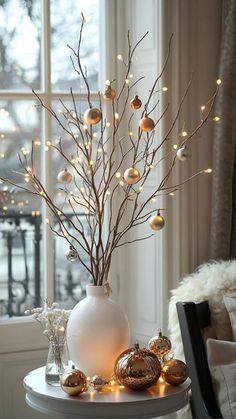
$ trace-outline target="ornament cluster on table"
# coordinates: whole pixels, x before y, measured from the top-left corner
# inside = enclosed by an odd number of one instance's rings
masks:
[[[145,390],[157,383],[160,377],[163,381],[169,385],[177,386],[183,383],[188,378],[188,373],[186,364],[180,360],[173,358],[172,346],[168,337],[162,335],[161,330],[158,335],[151,338],[148,344],[148,348],[140,348],[138,343],[135,343],[134,347],[129,348],[120,354],[115,363],[113,379],[120,385],[135,391],[140,391]],[[91,378],[85,376],[83,372],[75,368],[70,371],[64,373],[61,378],[61,387],[69,396],[76,396],[89,389],[89,387],[97,391],[102,391],[112,381],[99,376],[95,376]]]

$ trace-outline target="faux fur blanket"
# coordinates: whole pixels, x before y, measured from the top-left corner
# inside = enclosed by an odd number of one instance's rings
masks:
[[[223,302],[223,295],[236,296],[236,260],[230,261],[213,261],[202,265],[192,274],[182,279],[178,287],[170,292],[172,294],[169,305],[169,336],[171,340],[175,358],[184,360],[184,354],[176,307],[177,301],[190,301],[197,302],[208,301],[211,313],[211,325],[206,332],[204,338],[211,337],[216,337],[223,340],[232,340],[232,332],[229,317]],[[191,419],[191,414],[189,406],[177,412],[177,419]]]

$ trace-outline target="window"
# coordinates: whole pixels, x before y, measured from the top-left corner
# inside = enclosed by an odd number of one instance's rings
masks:
[[[20,150],[26,157],[30,155],[31,142],[34,141],[35,161],[44,183],[58,201],[62,203],[63,197],[53,186],[57,183],[56,174],[63,169],[60,159],[51,147],[62,134],[58,126],[46,111],[40,108],[32,89],[45,101],[52,106],[60,113],[59,97],[70,106],[70,90],[71,86],[81,109],[85,108],[85,87],[74,70],[70,59],[71,51],[66,44],[75,49],[79,35],[81,10],[87,18],[82,49],[83,63],[86,67],[93,100],[98,89],[101,75],[100,42],[103,26],[102,0],[94,0],[66,0],[7,0],[0,5],[0,90],[0,175],[24,186],[27,179],[22,170],[17,154]],[[2,183],[0,187],[0,249],[1,253],[0,278],[0,318],[10,317],[23,315],[26,308],[41,305],[44,297],[62,302],[69,309],[83,296],[88,277],[77,261],[72,264],[67,261],[65,255],[68,249],[62,239],[53,236],[43,220],[51,216],[43,203],[23,191]]]

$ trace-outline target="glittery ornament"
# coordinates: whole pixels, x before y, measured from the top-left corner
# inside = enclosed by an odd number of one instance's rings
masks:
[[[79,255],[78,254],[77,250],[75,249],[71,246],[70,247],[70,248],[66,255],[67,260],[71,261],[72,262],[78,260]]]
[[[149,349],[160,359],[161,359],[171,351],[171,343],[168,337],[162,335],[162,334],[161,330],[158,335],[151,338],[148,344]]]
[[[184,161],[188,158],[188,152],[186,146],[181,147],[183,148],[178,149],[177,153],[176,154],[177,158],[181,161],[183,162]]]
[[[85,111],[84,116],[85,123],[89,125],[94,125],[100,122],[102,117],[102,112],[97,108],[90,108]]]
[[[105,91],[103,97],[106,99],[112,100],[113,99],[116,97],[116,91],[113,89],[112,88],[110,84]]]
[[[176,359],[172,359],[163,363],[162,367],[162,371],[161,374],[164,380],[168,383],[172,385],[177,386],[181,384],[187,379],[188,375],[187,367],[185,363],[180,360]]]
[[[149,220],[149,225],[153,230],[157,231],[161,230],[164,226],[165,225],[165,221],[163,217],[161,216],[159,212],[157,213],[159,214],[151,216]]]
[[[139,170],[133,167],[132,167],[130,168],[129,168],[125,171],[124,176],[125,181],[130,185],[137,183],[140,179],[141,176]]]
[[[69,170],[65,168],[63,171],[59,172],[58,176],[57,177],[58,181],[61,183],[69,183],[71,182],[73,178],[72,174],[68,171]]]
[[[143,390],[155,384],[160,376],[161,370],[160,362],[159,361],[155,354],[147,349],[140,349],[138,343],[136,343],[134,348],[131,348],[123,352],[118,358],[115,364],[114,370],[116,378],[119,383],[133,390]]]
[[[94,389],[98,391],[102,389],[104,386],[108,384],[108,381],[103,378],[99,376],[95,376],[91,379],[90,384],[90,386],[94,388]]]
[[[75,396],[82,393],[82,392],[86,391],[87,387],[87,379],[85,375],[82,371],[75,369],[72,370],[64,373],[62,376],[60,381],[61,387],[66,393],[72,396]]]
[[[136,96],[130,101],[130,104],[131,108],[136,109],[136,110],[140,108],[142,106],[142,102],[139,98],[138,95],[134,95]]]
[[[153,130],[155,126],[155,124],[153,120],[153,119],[150,118],[146,116],[144,117],[140,120],[139,125],[140,129],[145,132],[149,132]]]

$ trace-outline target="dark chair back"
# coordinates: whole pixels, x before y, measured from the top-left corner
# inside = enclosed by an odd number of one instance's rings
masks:
[[[223,418],[218,408],[213,389],[211,377],[207,361],[206,352],[201,330],[210,324],[210,312],[208,303],[206,301],[198,304],[191,302],[179,302],[176,304],[182,338],[186,362],[192,384],[191,385],[191,397],[190,402],[192,413],[194,419],[205,419],[214,418],[216,419]]]

